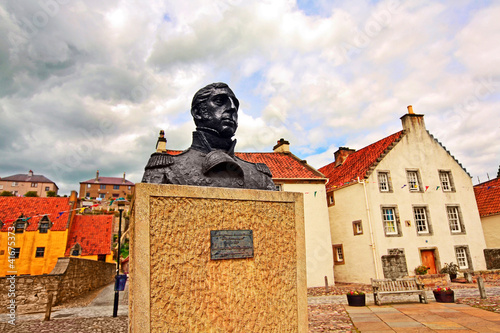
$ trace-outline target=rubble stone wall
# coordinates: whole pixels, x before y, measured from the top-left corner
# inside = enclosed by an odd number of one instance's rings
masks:
[[[112,263],[108,263],[85,259],[75,258],[59,258],[54,270],[50,274],[38,275],[8,276],[4,277],[0,277],[0,304],[10,304],[12,299],[15,299],[16,309],[16,313],[23,313],[35,311],[43,311],[47,305],[49,294],[53,294],[53,305],[58,305],[68,300],[105,285],[111,283],[114,278],[116,265]],[[0,308],[0,313],[4,313],[8,311],[6,305]]]

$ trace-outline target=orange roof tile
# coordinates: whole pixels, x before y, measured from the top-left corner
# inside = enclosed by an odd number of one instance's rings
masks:
[[[481,217],[493,215],[500,213],[500,178],[497,178],[474,186],[474,190],[478,207],[479,213]]]
[[[370,167],[376,163],[378,158],[388,149],[390,145],[398,141],[402,136],[404,132],[400,131],[370,145],[349,155],[345,161],[339,166],[335,167],[335,161],[319,169],[318,170],[324,174],[330,179],[326,186],[327,190],[344,186],[358,178],[363,179],[369,175]]]
[[[70,198],[48,197],[0,197],[0,221],[4,223],[1,231],[7,232],[9,226],[22,215],[27,219],[28,225],[25,231],[36,231],[39,227],[38,223],[45,214],[52,223],[51,231],[59,231],[66,230],[70,213],[71,206],[69,202]]]
[[[65,255],[68,256],[71,249],[77,242],[82,248],[81,256],[104,254],[111,254],[111,239],[113,215],[76,215],[72,224],[68,239]]]
[[[273,176],[273,179],[320,179],[325,178],[322,174],[291,153],[280,153],[270,152],[264,153],[260,152],[250,153],[236,152],[235,155],[243,160],[253,163],[263,163],[268,166]],[[172,155],[180,154],[183,151],[173,150],[168,150],[167,152]]]

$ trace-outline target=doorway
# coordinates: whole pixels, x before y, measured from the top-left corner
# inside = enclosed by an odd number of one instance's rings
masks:
[[[435,250],[431,249],[432,250],[421,250],[421,255],[422,265],[429,267],[430,267],[428,274],[437,274]]]

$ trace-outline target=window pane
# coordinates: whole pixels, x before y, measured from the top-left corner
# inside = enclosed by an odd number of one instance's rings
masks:
[[[467,269],[468,267],[466,249],[464,248],[456,248],[456,254],[458,265],[460,269]]]
[[[416,228],[418,233],[427,233],[428,231],[428,227],[426,217],[425,208],[414,208],[414,212]]]
[[[383,211],[383,216],[385,232],[387,234],[397,234],[397,229],[395,219],[394,209],[392,208],[384,208]]]
[[[408,177],[408,184],[410,188],[411,191],[418,191],[419,189],[418,179],[417,172],[413,171],[408,171],[407,175]]]
[[[343,255],[342,248],[341,247],[337,247],[336,249],[337,255],[337,261],[341,261],[345,260],[343,259]]]
[[[40,258],[40,257],[44,257],[44,252],[45,248],[43,247],[37,247],[35,255],[35,257]]]
[[[461,228],[460,223],[458,211],[457,207],[448,207],[447,209],[449,222],[451,231],[454,232],[461,232]]]
[[[378,175],[379,187],[380,191],[385,192],[389,191],[388,180],[388,178],[387,173],[379,173]]]
[[[440,180],[443,191],[451,191],[451,186],[449,174],[448,172],[440,172]]]

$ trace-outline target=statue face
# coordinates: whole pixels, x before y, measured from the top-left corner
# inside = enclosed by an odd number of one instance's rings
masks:
[[[237,119],[238,117],[237,113],[239,105],[238,101],[232,92],[225,88],[216,88],[201,108],[201,117],[200,119],[203,127],[207,127],[216,130],[222,137],[229,138],[235,134],[237,127]]]

